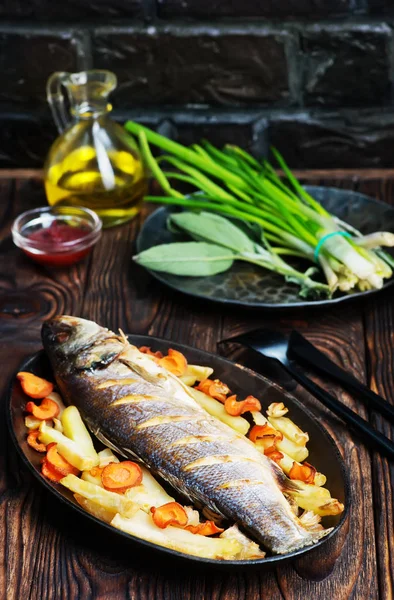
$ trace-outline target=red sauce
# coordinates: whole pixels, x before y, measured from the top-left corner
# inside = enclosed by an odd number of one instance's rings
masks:
[[[91,249],[90,246],[81,250],[74,251],[64,247],[64,243],[79,240],[83,240],[91,231],[80,227],[73,227],[66,224],[53,221],[50,227],[38,230],[26,237],[31,241],[34,242],[43,254],[36,254],[25,249],[24,250],[26,254],[40,264],[55,266],[66,266],[77,262],[87,255]]]

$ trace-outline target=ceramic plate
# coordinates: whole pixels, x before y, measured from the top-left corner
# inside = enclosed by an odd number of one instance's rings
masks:
[[[208,277],[182,277],[169,274],[150,271],[151,275],[171,288],[196,297],[222,303],[253,307],[270,308],[296,307],[310,305],[326,305],[347,301],[379,291],[360,292],[352,294],[337,294],[330,300],[305,300],[298,296],[298,286],[286,282],[283,277],[254,265],[237,261],[228,272]],[[355,192],[333,188],[306,186],[306,190],[329,211],[365,234],[381,230],[394,231],[394,209],[386,203],[379,202],[367,196]],[[138,252],[160,244],[186,240],[190,238],[169,232],[166,227],[167,216],[178,209],[174,207],[162,207],[155,211],[145,222],[137,240],[137,248]],[[394,276],[385,283],[383,290],[393,284]],[[304,270],[311,264],[304,262]]]
[[[24,423],[24,408],[27,400],[16,378],[11,382],[7,406],[7,418],[11,437],[24,463],[42,485],[63,502],[99,527],[109,530],[134,545],[136,551],[142,546],[151,551],[158,551],[163,558],[177,559],[205,566],[209,565],[223,568],[263,566],[278,564],[313,551],[324,544],[336,534],[346,518],[349,507],[349,483],[342,458],[333,440],[317,419],[294,398],[275,384],[252,371],[223,358],[197,349],[158,338],[136,335],[129,335],[130,342],[138,346],[146,345],[166,353],[169,346],[182,352],[192,364],[211,365],[217,377],[226,382],[234,393],[254,395],[261,399],[264,409],[272,402],[284,402],[296,424],[309,433],[310,439],[308,446],[310,453],[308,460],[321,472],[327,476],[327,487],[333,496],[345,504],[345,511],[339,516],[326,518],[324,523],[326,527],[334,527],[333,531],[315,545],[288,554],[247,561],[223,561],[200,558],[179,553],[142,540],[122,532],[88,514],[76,503],[71,492],[59,484],[52,483],[41,475],[40,468],[41,455],[28,446],[26,440],[27,435]],[[53,376],[46,354],[41,351],[25,361],[18,370],[29,371],[53,381]]]

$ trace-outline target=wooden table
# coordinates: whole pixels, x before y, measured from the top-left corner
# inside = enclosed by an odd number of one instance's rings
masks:
[[[394,465],[370,452],[349,433],[339,420],[298,388],[296,393],[314,412],[336,439],[345,459],[351,478],[352,506],[349,520],[329,549],[324,547],[294,564],[270,571],[194,572],[180,567],[168,568],[136,554],[134,549],[105,544],[99,532],[61,506],[22,466],[6,432],[4,416],[1,420],[0,445],[0,549],[0,598],[6,600],[96,599],[169,600],[244,600],[271,599],[328,600],[394,598]],[[0,355],[2,406],[9,380],[22,360],[40,348],[40,329],[43,321],[57,314],[66,313],[90,318],[114,329],[160,336],[215,352],[217,340],[260,326],[269,325],[287,331],[295,327],[342,365],[390,401],[394,403],[394,309],[392,289],[364,300],[324,309],[268,312],[226,307],[197,301],[164,288],[130,261],[134,242],[142,217],[131,224],[105,232],[90,259],[68,270],[48,270],[29,262],[12,243],[10,226],[14,218],[26,209],[46,204],[39,172],[0,172]],[[301,172],[304,181],[358,190],[393,204],[394,171]],[[394,437],[394,430],[381,418],[368,412],[363,405],[326,382],[325,386],[387,435]]]

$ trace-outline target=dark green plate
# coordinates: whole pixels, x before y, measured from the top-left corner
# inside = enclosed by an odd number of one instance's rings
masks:
[[[302,299],[298,295],[298,286],[286,282],[283,277],[259,267],[250,264],[237,261],[229,271],[211,277],[182,277],[160,272],[149,271],[153,277],[171,288],[196,297],[213,301],[251,307],[272,308],[297,307],[308,305],[326,305],[345,301],[376,292],[377,290],[347,294],[338,293],[332,299],[312,301]],[[305,186],[309,193],[329,211],[365,234],[377,231],[394,231],[394,209],[388,205],[356,192],[326,187]],[[174,207],[162,207],[155,211],[145,222],[137,240],[137,248],[138,252],[160,244],[191,239],[169,232],[166,227],[167,216],[178,209]],[[394,276],[384,284],[384,289],[391,285],[394,281]]]

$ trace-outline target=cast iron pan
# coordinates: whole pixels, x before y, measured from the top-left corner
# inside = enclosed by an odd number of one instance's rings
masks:
[[[27,399],[15,377],[11,382],[7,406],[7,419],[11,437],[23,461],[28,468],[46,488],[60,500],[98,526],[109,530],[142,550],[141,546],[150,551],[159,552],[164,559],[180,560],[202,566],[215,566],[223,568],[262,566],[275,566],[310,552],[324,544],[336,534],[346,519],[349,508],[349,483],[343,460],[332,438],[313,415],[292,396],[264,377],[248,369],[219,356],[167,340],[139,335],[129,335],[130,342],[137,346],[146,345],[166,353],[169,347],[179,350],[185,355],[191,364],[210,365],[214,370],[215,377],[225,381],[233,392],[241,395],[252,394],[260,399],[264,408],[273,402],[283,402],[289,409],[291,417],[299,427],[309,433],[310,439],[308,446],[310,453],[308,460],[321,472],[327,476],[327,487],[333,496],[345,504],[345,510],[341,515],[334,517],[327,517],[323,520],[325,527],[334,527],[333,531],[315,545],[284,555],[267,557],[263,559],[236,561],[222,561],[196,557],[161,547],[122,532],[99,520],[83,510],[75,501],[71,492],[59,484],[52,483],[40,474],[40,460],[42,456],[29,447],[26,442],[27,432],[24,422],[24,409]],[[46,354],[42,351],[25,360],[18,370],[32,372],[37,375],[55,381]]]

